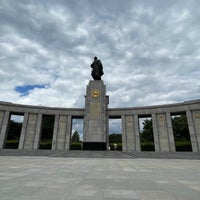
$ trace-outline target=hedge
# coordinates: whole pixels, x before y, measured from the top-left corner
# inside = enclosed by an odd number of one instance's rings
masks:
[[[74,150],[82,150],[82,143],[78,142],[80,143],[76,142],[71,142],[71,148],[69,149]]]
[[[7,140],[5,146],[6,149],[18,149],[19,144],[19,140]]]
[[[176,151],[192,151],[192,147],[190,141],[186,140],[184,141],[175,141]]]

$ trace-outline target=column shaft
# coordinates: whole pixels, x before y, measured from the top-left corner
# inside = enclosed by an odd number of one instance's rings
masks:
[[[140,138],[139,123],[138,115],[134,115],[134,131],[135,137],[136,151],[141,151]]]
[[[61,115],[59,117],[58,131],[57,140],[56,149],[60,150],[64,150],[65,148],[66,137],[67,121],[67,116]]]
[[[127,147],[126,134],[126,125],[125,116],[123,116],[125,115],[121,116],[122,122],[122,148],[123,152],[126,152],[127,151]]]
[[[1,129],[0,140],[0,149],[3,149],[4,147],[5,142],[7,135],[7,130],[10,116],[10,112],[8,111],[7,110],[4,114],[3,121]]]
[[[24,116],[22,127],[21,132],[19,144],[19,147],[17,148],[22,149],[24,148],[25,137],[26,131],[28,120],[28,113],[25,113]]]
[[[59,117],[59,115],[55,115],[54,128],[53,133],[52,146],[52,150],[56,150],[57,139],[58,131]]]
[[[166,113],[167,123],[168,133],[169,139],[169,143],[170,151],[175,152],[176,151],[175,148],[175,144],[173,132],[172,124],[171,117],[170,113]]]
[[[37,119],[38,114],[29,113],[27,126],[26,131],[24,145],[24,149],[30,150],[33,149],[33,145],[35,133],[36,129]]]
[[[156,115],[154,112],[152,115],[152,121],[153,129],[154,143],[155,147],[155,151],[158,152],[160,151],[160,146],[159,137],[157,123]]]
[[[35,150],[39,148],[39,144],[41,135],[41,131],[42,119],[42,114],[39,114],[37,118],[36,128],[34,141],[33,148],[34,150],[35,148]]]
[[[157,125],[159,136],[160,150],[164,152],[168,152],[170,151],[169,147],[169,143],[168,130],[167,125],[166,114],[164,113],[160,113],[156,115],[157,121]]]
[[[190,136],[191,143],[192,147],[192,151],[194,152],[198,152],[199,150],[196,136],[194,123],[193,120],[192,115],[190,110],[187,110],[186,113],[188,125]]]
[[[71,137],[70,139],[71,135],[72,123],[72,116],[68,116],[67,119],[67,125],[66,136],[65,149],[68,150],[70,149],[70,145]]]
[[[126,133],[126,140],[127,148],[127,152],[131,152],[136,150],[135,138],[134,123],[134,119],[133,115],[129,115],[131,116],[126,116],[126,128],[125,126]]]

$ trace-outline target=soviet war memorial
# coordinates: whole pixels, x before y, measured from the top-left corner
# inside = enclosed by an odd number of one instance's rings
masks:
[[[151,0],[109,0],[105,1],[95,0],[68,0],[50,1],[0,0],[0,166],[0,200],[163,200],[200,200],[200,72],[199,67],[200,61],[199,24],[200,18],[199,11],[200,1],[189,1],[175,0],[171,1]]]
[[[45,135],[48,135],[49,144],[48,149],[53,150],[71,150],[72,126],[73,118],[79,118],[83,119],[83,138],[80,150],[109,150],[109,119],[120,119],[122,128],[122,152],[139,152],[143,151],[164,152],[174,153],[179,151],[196,152],[200,152],[200,130],[199,126],[200,122],[200,100],[187,101],[180,103],[154,106],[119,108],[108,108],[109,101],[109,97],[106,93],[106,86],[101,78],[104,73],[102,62],[95,57],[91,66],[92,70],[91,75],[94,80],[90,80],[86,90],[85,103],[85,108],[57,108],[38,106],[23,105],[4,102],[0,103],[0,121],[1,125],[0,146],[1,149],[36,150],[42,149],[42,141],[45,140]],[[21,123],[12,121],[13,116],[18,116],[22,118]],[[147,126],[146,130],[141,131],[141,119],[145,119],[143,123]]]
[[[102,62],[95,57],[91,66],[92,70],[91,74],[94,80],[90,80],[86,90],[85,103],[85,108],[55,108],[39,106],[33,106],[2,102],[0,105],[0,120],[1,124],[0,147],[2,149],[37,150],[42,148],[42,141],[46,134],[50,141],[49,150],[71,150],[72,122],[73,118],[82,118],[84,122],[83,133],[83,141],[80,149],[85,150],[109,150],[109,137],[108,133],[109,125],[109,119],[121,119],[122,131],[122,152],[129,152],[151,151],[156,152],[176,152],[181,151],[196,152],[200,152],[199,143],[200,145],[200,130],[199,126],[200,122],[200,100],[187,101],[180,103],[164,105],[126,108],[108,108],[109,98],[106,94],[106,86],[101,78],[104,73]],[[144,124],[149,127],[145,132],[140,130],[140,120],[144,118]],[[13,116],[18,116],[24,119],[20,122],[14,122],[12,119]],[[45,125],[47,126],[45,130]]]

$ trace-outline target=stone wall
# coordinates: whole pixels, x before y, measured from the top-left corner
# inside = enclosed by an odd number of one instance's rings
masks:
[[[123,151],[128,152],[137,151],[141,151],[140,147],[139,124],[139,116],[151,116],[152,120],[155,151],[160,152],[175,152],[175,145],[171,121],[171,114],[178,113],[186,113],[190,135],[191,143],[193,152],[200,152],[200,100],[195,100],[174,104],[142,107],[122,108],[106,108],[106,124],[108,124],[108,118],[121,118],[122,124],[122,135]],[[14,104],[6,102],[0,102],[0,149],[3,149],[6,141],[8,125],[11,114],[19,114],[24,116],[19,144],[19,149],[25,149],[29,150],[34,149],[38,149],[40,140],[42,115],[54,115],[55,117],[52,145],[52,150],[66,150],[70,148],[70,139],[72,123],[72,119],[78,117],[85,118],[85,108],[61,108],[51,107],[33,106]]]

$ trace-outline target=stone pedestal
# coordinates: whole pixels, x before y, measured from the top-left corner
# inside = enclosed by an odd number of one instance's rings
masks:
[[[84,128],[83,143],[83,149],[86,150],[106,150],[106,149],[107,135],[106,137],[108,126],[108,121],[106,115],[106,111],[108,103],[108,98],[106,95],[106,87],[103,82],[102,80],[97,80],[93,81],[90,81],[88,86],[87,87],[86,99],[85,108]]]

